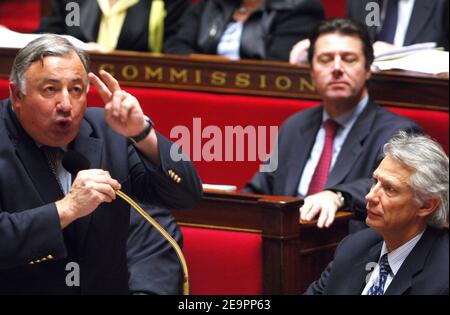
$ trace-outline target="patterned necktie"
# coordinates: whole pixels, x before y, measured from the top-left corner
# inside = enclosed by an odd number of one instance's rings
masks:
[[[385,17],[383,23],[382,27],[377,37],[377,40],[387,42],[393,44],[396,32],[398,19],[398,0],[388,0]]]
[[[62,192],[64,193],[64,190],[61,183],[60,178],[59,179],[57,168],[58,170],[58,165],[59,161],[61,161],[64,155],[64,151],[61,148],[57,147],[42,146],[41,149],[44,153],[47,159],[48,163],[49,166],[52,172],[55,177],[58,184]]]
[[[378,281],[376,281],[368,291],[367,295],[384,295],[384,287],[388,276],[391,271],[388,260],[387,253],[381,257],[379,264],[379,274]]]
[[[331,119],[327,119],[324,124],[325,132],[325,140],[323,150],[319,161],[316,167],[309,186],[307,194],[308,195],[314,194],[323,190],[328,179],[332,159],[333,149],[333,145],[336,132],[337,128],[340,127],[338,123]]]

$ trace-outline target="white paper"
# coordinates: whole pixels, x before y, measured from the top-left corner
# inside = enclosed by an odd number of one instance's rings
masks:
[[[13,31],[5,27],[0,25],[0,48],[15,48],[19,49],[24,47],[31,41],[40,37],[45,34],[35,34],[21,33]],[[59,35],[69,40],[73,45],[86,51],[90,50],[89,45],[72,36],[68,35]]]
[[[208,184],[204,184],[202,185],[203,189],[217,190],[222,191],[235,191],[237,190],[237,186],[229,185],[218,185]]]
[[[449,73],[449,52],[433,49],[430,50],[423,50],[413,53],[412,53],[400,58],[387,60],[379,61],[374,62],[374,66],[379,70],[383,70],[398,69],[404,70],[425,73],[430,74]]]
[[[427,50],[432,49],[436,47],[436,43],[434,42],[428,42],[424,43],[420,43],[407,46],[399,47],[394,48],[388,51],[385,51],[381,53],[377,54],[375,54],[375,61],[380,61],[385,60],[396,59],[404,57],[412,53],[419,52],[417,51],[423,50]]]

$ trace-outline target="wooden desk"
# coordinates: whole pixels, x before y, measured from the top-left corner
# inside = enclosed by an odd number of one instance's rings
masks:
[[[309,75],[309,68],[293,66],[283,62],[255,61],[251,60],[233,61],[214,56],[197,55],[193,56],[161,55],[149,53],[121,51],[116,51],[109,54],[91,53],[91,68],[97,72],[102,68],[114,74],[123,86],[141,87],[238,94],[300,99],[320,100]],[[379,104],[399,107],[422,108],[447,111],[449,106],[448,78],[400,71],[388,71],[372,75],[369,85],[371,95]],[[8,78],[11,66],[17,49],[0,49],[0,78]]]
[[[254,233],[262,234],[263,241],[263,294],[298,294],[304,291],[311,282],[317,279],[325,267],[332,259],[335,248],[338,243],[348,232],[348,221],[352,214],[344,212],[340,213],[334,224],[328,229],[318,229],[314,223],[299,223],[299,207],[303,202],[300,198],[218,192],[206,190],[202,200],[194,209],[186,211],[174,211],[173,214],[180,225],[184,226]]]

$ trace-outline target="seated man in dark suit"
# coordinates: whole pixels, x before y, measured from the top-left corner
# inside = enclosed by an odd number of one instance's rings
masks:
[[[35,32],[40,33],[50,33],[70,35],[90,44],[93,49],[102,50],[111,50],[115,49],[141,51],[162,52],[166,40],[175,34],[178,29],[181,16],[189,4],[190,0],[76,0],[51,0],[51,15],[42,17],[39,27]]]
[[[402,132],[387,143],[384,148],[386,156],[373,174],[373,185],[367,197],[367,216],[366,221],[370,228],[351,235],[344,239],[335,251],[335,257],[322,274],[320,279],[314,282],[307,290],[308,294],[419,295],[449,295],[449,235],[444,226],[448,226],[449,200],[449,160],[439,144],[424,136],[410,136]]]
[[[324,101],[322,105],[298,113],[290,117],[282,126],[278,139],[278,150],[272,153],[272,158],[278,158],[278,168],[270,172],[258,172],[246,186],[245,191],[256,193],[305,197],[304,204],[301,209],[301,219],[310,221],[320,213],[317,226],[322,227],[329,227],[333,221],[337,210],[346,207],[352,209],[361,221],[365,218],[365,197],[371,186],[371,174],[382,158],[382,146],[399,130],[419,130],[415,123],[382,108],[372,102],[368,95],[367,80],[371,77],[370,67],[373,60],[373,51],[367,29],[357,22],[345,19],[337,19],[323,22],[310,35],[311,44],[310,49],[311,76],[317,91]]]
[[[354,19],[368,26],[369,32],[374,43],[374,48],[377,53],[377,50],[389,49],[389,46],[383,48],[382,46],[388,44],[392,45],[396,47],[406,46],[418,43],[433,42],[447,50],[449,49],[449,0],[373,0],[347,0],[347,17]],[[367,19],[371,20],[370,13],[374,10],[373,3],[379,4],[376,9],[380,16],[380,23],[369,23],[372,25],[367,25]],[[368,5],[370,2],[372,6]]]
[[[449,48],[449,0],[444,0],[347,0],[347,5],[346,16],[359,22],[365,24],[368,28],[376,56],[393,49],[396,47],[408,46],[414,44],[430,42],[436,43],[437,47],[442,47],[447,51]],[[293,47],[290,53],[290,63],[295,64],[305,63],[309,40],[302,40]]]
[[[178,33],[167,41],[165,52],[173,54],[208,54],[217,55],[232,59],[288,60],[290,48],[298,41],[307,37],[309,33],[325,16],[319,0],[203,0],[193,5],[183,16]]]
[[[170,294],[175,295],[182,294],[183,283],[184,275],[182,265],[176,252],[167,239],[165,239],[159,231],[142,217],[138,212],[133,209],[130,215],[130,226],[127,244],[127,257],[128,269],[130,276],[128,281],[131,294],[152,294],[165,295]],[[183,247],[183,237],[180,228],[168,209],[154,205],[146,204],[140,206],[168,232],[181,248]]]

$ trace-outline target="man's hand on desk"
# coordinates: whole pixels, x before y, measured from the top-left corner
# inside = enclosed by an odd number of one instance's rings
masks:
[[[87,45],[89,47],[89,51],[95,51],[103,53],[108,53],[112,51],[114,51],[113,50],[106,47],[95,42],[88,42]]]
[[[300,220],[309,221],[313,220],[316,216],[320,213],[317,223],[317,227],[321,228],[325,227],[329,228],[334,221],[336,213],[339,208],[343,206],[341,199],[335,192],[326,190],[321,192],[308,196],[304,199],[304,203],[300,210]]]

